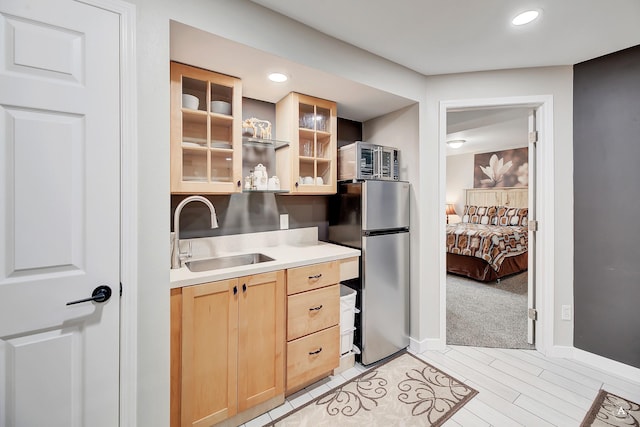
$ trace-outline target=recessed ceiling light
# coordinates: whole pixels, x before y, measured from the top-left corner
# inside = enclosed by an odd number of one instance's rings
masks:
[[[447,141],[447,143],[450,147],[454,149],[459,148],[467,141],[465,140],[459,139],[461,140],[451,140]]]
[[[530,10],[521,13],[514,17],[512,21],[512,24],[518,26],[527,24],[531,22],[536,19],[539,15],[539,11],[535,10]]]
[[[288,76],[282,73],[281,73],[275,72],[277,73],[270,73],[268,77],[271,81],[279,83],[284,82],[288,80]]]

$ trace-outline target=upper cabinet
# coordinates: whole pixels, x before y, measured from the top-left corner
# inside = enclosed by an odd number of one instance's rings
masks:
[[[171,192],[189,194],[228,194],[242,191],[242,87],[239,79],[171,61]]]
[[[337,187],[337,169],[336,165],[337,151],[337,103],[296,93],[290,93],[276,104],[276,136],[278,140],[289,141],[289,145],[276,152],[277,164],[277,175],[280,179],[281,187],[293,194],[335,194]]]

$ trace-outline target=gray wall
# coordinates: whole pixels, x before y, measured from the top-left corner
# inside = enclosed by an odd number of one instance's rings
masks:
[[[289,229],[318,226],[319,239],[326,240],[328,223],[327,216],[327,196],[295,196],[277,195],[273,193],[250,193],[236,194],[225,196],[206,196],[214,205],[219,223],[219,228],[211,230],[209,209],[201,202],[193,202],[186,205],[181,214],[180,223],[180,238],[192,238],[250,233],[257,232],[279,230],[279,214],[289,214]],[[187,196],[181,196],[173,195],[171,199],[171,222],[173,231],[173,216],[177,204]]]
[[[574,347],[640,368],[640,226],[638,220],[640,206],[640,45],[632,48],[578,64],[574,68],[574,176],[575,230],[574,287],[575,308]]]

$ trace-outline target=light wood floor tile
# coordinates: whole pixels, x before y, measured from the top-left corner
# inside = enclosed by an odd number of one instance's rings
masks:
[[[522,359],[543,369],[548,372],[552,372],[590,388],[600,389],[603,383],[602,381],[580,374],[577,372],[559,365],[553,362],[554,359],[545,358],[541,353],[531,350],[521,350],[501,349],[501,351]]]
[[[550,371],[544,371],[540,374],[540,378],[546,381],[559,386],[587,398],[590,403],[596,396],[600,388],[590,387],[584,386],[584,385]]]
[[[539,377],[517,369],[501,361],[498,360],[489,365],[509,375],[522,381],[528,385],[538,389],[553,397],[559,398],[570,404],[586,411],[590,407],[592,400],[579,395],[572,390],[559,386]]]
[[[491,348],[479,348],[478,350],[506,363],[510,364],[516,368],[524,371],[536,376],[543,372],[543,368],[540,367],[534,364],[532,364],[522,359],[505,352],[499,349]]]
[[[451,421],[452,420],[458,423],[463,426],[484,427],[490,427],[490,424],[466,408],[466,405],[462,408],[451,417]]]
[[[516,400],[515,404],[531,412],[539,415],[545,419],[548,422],[556,426],[565,427],[578,426],[584,415],[572,416],[565,412],[551,408],[546,404],[531,398],[528,396],[523,394]]]
[[[422,354],[427,358],[427,362],[432,361],[438,364],[437,368],[449,373],[449,366],[453,371],[462,373],[467,381],[473,381],[491,390],[496,394],[508,401],[512,402],[520,395],[517,391],[496,380],[492,377],[479,372],[472,367],[448,357],[455,352],[448,352],[444,354],[437,352],[427,352]]]
[[[640,403],[640,383],[573,360],[557,358],[549,358],[534,350],[519,350],[479,348],[462,346],[448,346],[442,351],[428,351],[415,355],[480,392],[443,425],[450,427],[467,426],[473,427],[480,426],[507,427],[523,426],[544,427],[578,427],[591,405],[600,388]],[[279,415],[288,407],[297,407],[312,399],[312,395],[324,391],[358,375],[367,369],[357,364],[354,368],[348,370],[337,376],[329,378],[290,397],[285,405],[272,411],[272,416]],[[259,420],[269,420],[268,415],[246,424],[251,427],[259,424]]]
[[[520,424],[502,412],[502,409],[497,409],[487,404],[482,400],[474,398],[465,405],[464,408],[475,414],[483,420],[487,422],[492,426],[516,427],[520,425]]]
[[[496,359],[494,357],[481,351],[480,352],[480,348],[464,346],[453,346],[452,349],[472,358],[480,362],[488,365]]]
[[[494,393],[490,390],[474,382],[469,382],[468,385],[480,392],[473,398],[479,400],[501,412],[519,425],[542,427],[553,427],[553,424],[547,422],[536,415],[516,405],[512,402],[504,399]]]

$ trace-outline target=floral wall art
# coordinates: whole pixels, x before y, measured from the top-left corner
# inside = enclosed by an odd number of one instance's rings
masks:
[[[474,158],[474,188],[515,187],[528,187],[528,147],[523,148],[513,149],[500,151],[476,154]]]

